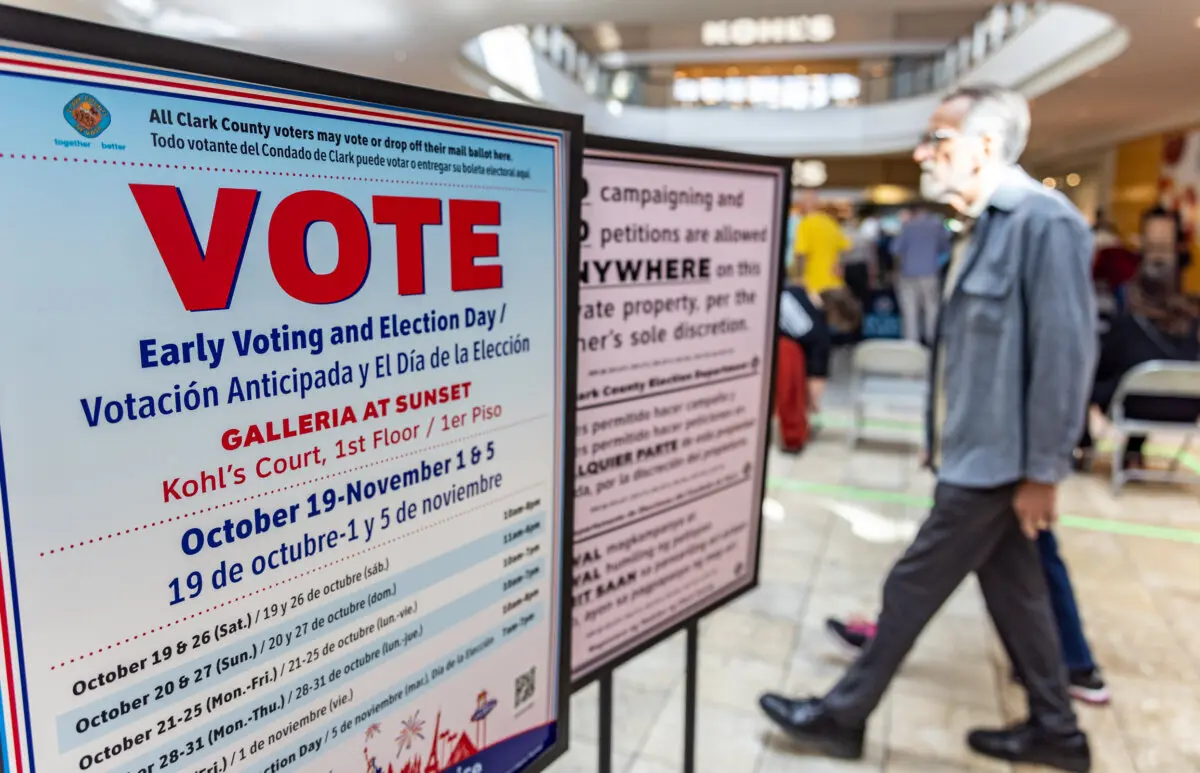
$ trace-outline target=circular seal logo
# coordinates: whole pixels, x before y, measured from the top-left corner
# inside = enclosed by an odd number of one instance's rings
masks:
[[[86,93],[80,93],[67,103],[63,111],[65,120],[81,135],[89,139],[97,137],[107,129],[111,122],[111,116],[109,110],[95,97]]]

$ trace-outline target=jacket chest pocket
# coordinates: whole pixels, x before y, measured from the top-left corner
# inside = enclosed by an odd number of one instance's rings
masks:
[[[1006,260],[1004,254],[980,254],[979,261],[961,281],[958,295],[959,317],[966,330],[974,334],[998,335],[1006,325],[1010,323],[1009,317],[1015,313],[1014,299],[1016,272],[1016,261]]]

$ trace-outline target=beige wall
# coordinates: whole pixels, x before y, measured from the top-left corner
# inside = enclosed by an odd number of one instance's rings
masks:
[[[920,175],[918,166],[908,156],[889,156],[887,157],[830,158],[817,159],[825,162],[828,179],[825,187],[854,189],[865,188],[880,185],[890,185],[911,188],[918,188]],[[808,157],[802,160],[813,160]]]

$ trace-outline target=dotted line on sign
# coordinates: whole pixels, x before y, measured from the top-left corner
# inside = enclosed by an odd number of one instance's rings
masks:
[[[85,158],[66,156],[51,156],[34,154],[0,153],[0,158],[20,160],[75,163],[192,171],[217,173],[250,175],[383,183],[425,186],[532,193],[547,193],[547,188],[524,188],[399,179],[315,174],[311,173],[273,171],[224,167],[202,166]]]
[[[238,597],[156,627],[152,627],[142,632],[61,662],[56,666],[51,666],[51,671],[64,667],[133,642],[199,617],[290,583],[388,545],[415,535],[451,522],[470,513],[490,507],[521,492],[544,485],[540,482],[512,492],[489,502],[466,510],[432,524],[418,528],[341,558]]]
[[[735,353],[735,349],[730,348],[711,352],[683,356],[671,359],[657,360],[611,367],[612,368],[601,368],[588,371],[588,375],[593,377],[623,373],[628,371],[673,364],[684,363],[693,361],[720,357]]]
[[[172,523],[294,489],[335,478],[448,446],[508,429],[543,418],[545,413],[507,425],[490,429],[486,431],[464,436],[451,441],[424,447],[418,450],[407,452],[305,481],[294,483],[271,490],[203,508],[188,513],[143,524],[138,526],[77,542],[68,544],[40,553],[39,557],[46,557]]]

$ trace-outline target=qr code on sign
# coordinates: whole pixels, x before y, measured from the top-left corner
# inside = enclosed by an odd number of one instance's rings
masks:
[[[518,676],[515,681],[515,692],[514,707],[518,708],[533,699],[536,691],[536,667],[532,667],[530,670]]]

